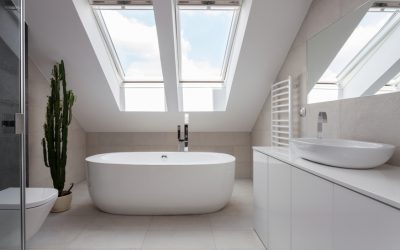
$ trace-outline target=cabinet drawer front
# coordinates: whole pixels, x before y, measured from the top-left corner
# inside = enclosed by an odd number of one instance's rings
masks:
[[[400,211],[391,207],[385,205],[379,202],[342,187],[335,185],[334,192],[334,250],[400,250]]]
[[[332,183],[308,173],[293,167],[292,170],[292,250],[331,250],[333,238],[332,236],[333,218],[333,183]]]
[[[291,166],[273,158],[269,158],[268,163],[269,170],[268,179],[268,186],[269,192],[268,196],[269,200],[269,216],[268,214],[269,222],[269,246],[271,250],[291,250],[291,175]]]
[[[267,246],[268,240],[268,157],[265,155],[254,151],[253,158],[253,175],[253,184],[254,206],[254,227],[256,232],[261,240],[265,246]]]

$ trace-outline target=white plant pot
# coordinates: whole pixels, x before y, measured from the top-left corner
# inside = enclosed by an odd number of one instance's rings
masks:
[[[51,211],[53,213],[57,213],[66,211],[70,209],[71,205],[72,197],[72,193],[67,194],[69,195],[63,195],[65,196],[58,197]]]

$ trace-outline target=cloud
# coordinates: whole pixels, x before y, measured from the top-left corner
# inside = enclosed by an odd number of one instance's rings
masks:
[[[142,80],[162,80],[162,75],[160,57],[157,34],[155,25],[149,25],[139,20],[132,17],[128,17],[117,11],[111,10],[103,10],[102,13],[108,30],[124,67],[125,75],[129,76]],[[191,80],[204,80],[217,79],[220,75],[220,68],[213,66],[208,60],[196,60],[190,57],[190,52],[192,49],[190,42],[185,38],[184,34],[181,34],[181,49],[182,57],[181,66],[183,70],[183,78]]]
[[[116,11],[107,10],[102,12],[106,25],[117,51],[118,55],[124,66],[125,75],[129,77],[134,77],[134,79],[149,80],[162,80],[162,76],[158,41],[155,26],[146,25],[146,24],[134,18],[129,18]]]
[[[129,18],[116,11],[108,10],[101,12],[106,21],[106,24],[110,34],[115,44],[116,44],[122,49],[130,51],[135,51],[141,57],[149,59],[159,57],[159,51],[156,31],[155,26],[150,26],[145,24],[134,18]]]
[[[210,61],[204,60],[195,60],[190,58],[189,54],[192,48],[190,43],[185,37],[184,33],[182,31],[181,36],[181,47],[182,59],[181,57],[182,77],[183,79],[192,80],[196,79],[202,81],[213,79],[212,80],[218,79],[221,73],[219,68],[211,65]]]

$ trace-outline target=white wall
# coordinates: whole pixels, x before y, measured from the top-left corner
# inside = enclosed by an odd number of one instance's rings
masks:
[[[35,187],[48,187],[52,186],[52,182],[49,169],[44,165],[41,141],[43,137],[43,126],[45,118],[46,107],[47,101],[47,97],[50,93],[49,76],[44,77],[32,61],[30,59],[28,63],[29,70],[28,77],[28,113],[29,153],[29,185]],[[76,183],[85,179],[85,170],[84,172],[86,151],[85,131],[81,127],[74,117],[69,128],[68,155],[66,175],[66,185],[72,182]]]
[[[271,121],[270,123],[271,115],[271,96],[269,95],[263,106],[263,107],[253,128],[251,135],[252,139],[252,145],[255,146],[270,146],[271,144]]]
[[[365,2],[365,0],[314,0],[305,20],[295,40],[283,66],[280,71],[277,81],[286,79],[288,75],[292,76],[296,85],[295,91],[298,96],[297,104],[294,110],[297,121],[293,124],[297,132],[298,136],[316,136],[317,115],[319,111],[326,111],[328,115],[328,124],[324,124],[324,136],[329,137],[336,137],[386,143],[397,145],[397,150],[389,163],[400,166],[400,93],[395,93],[378,96],[372,96],[306,105],[306,77],[307,73],[306,60],[306,41],[325,28]],[[269,100],[267,100],[252,131],[253,145],[270,145],[269,131],[270,115]],[[299,118],[298,113],[298,108],[303,105],[307,107],[307,116],[304,118]]]

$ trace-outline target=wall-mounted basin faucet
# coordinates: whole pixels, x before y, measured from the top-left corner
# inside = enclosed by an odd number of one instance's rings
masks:
[[[327,118],[327,113],[325,112],[319,112],[318,116],[317,133],[317,138],[321,139],[322,138],[323,124],[323,123],[327,123],[328,119]]]

